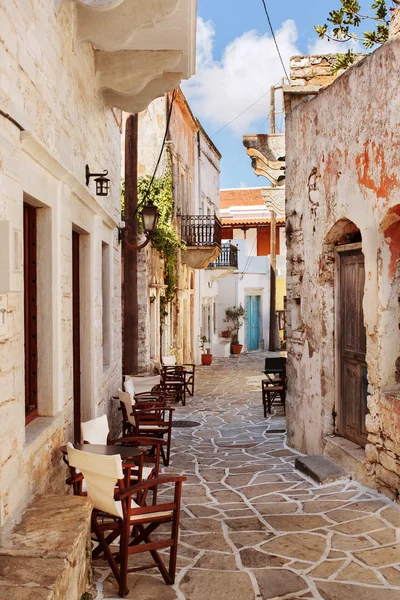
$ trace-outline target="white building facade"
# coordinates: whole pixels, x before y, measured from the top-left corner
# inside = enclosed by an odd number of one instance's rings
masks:
[[[120,158],[121,109],[135,112],[194,72],[196,2],[136,3],[120,28],[122,10],[126,12],[128,1],[103,3],[102,9],[84,2],[45,0],[33,3],[2,3],[0,7],[0,257],[0,527],[36,493],[64,490],[65,471],[62,465],[60,446],[79,435],[80,422],[108,412],[112,423],[116,422],[111,399],[121,382],[121,257],[117,231],[120,215]],[[111,188],[107,196],[97,196],[93,178],[86,182],[86,164],[93,174],[107,170]],[[173,23],[181,33],[170,34]]]

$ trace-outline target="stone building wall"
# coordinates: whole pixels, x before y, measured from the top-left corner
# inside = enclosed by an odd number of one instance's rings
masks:
[[[74,3],[64,3],[58,12],[54,0],[21,1],[11,0],[0,5],[0,110],[14,120],[0,116],[0,225],[8,222],[12,231],[20,235],[23,228],[23,200],[38,207],[38,391],[39,417],[25,428],[24,403],[24,321],[22,288],[3,288],[0,295],[6,300],[7,331],[0,334],[0,526],[24,505],[32,494],[64,489],[65,474],[59,448],[70,439],[73,417],[71,263],[72,228],[81,234],[81,287],[82,419],[88,419],[107,412],[114,418],[110,398],[120,383],[121,373],[120,248],[117,241],[116,226],[119,220],[120,156],[119,111],[106,110],[96,89],[94,50],[90,44],[76,45],[73,34]],[[102,255],[109,251],[109,276],[107,284],[111,355],[107,365],[103,359],[103,316]],[[93,180],[87,189],[84,178],[86,162],[94,173],[108,168],[112,192],[104,199],[95,196]]]
[[[399,256],[400,247],[399,202],[400,193],[398,132],[400,123],[398,74],[400,63],[400,40],[398,36],[354,66],[311,100],[301,103],[288,115],[286,124],[288,283],[288,442],[294,448],[310,454],[322,453],[335,429],[334,417],[337,410],[335,347],[335,261],[334,242],[356,227],[361,232],[366,274],[363,308],[367,338],[368,390],[368,414],[366,418],[368,441],[365,453],[361,450],[367,473],[365,482],[394,497],[398,497],[400,480],[400,404],[398,366],[400,353]]]

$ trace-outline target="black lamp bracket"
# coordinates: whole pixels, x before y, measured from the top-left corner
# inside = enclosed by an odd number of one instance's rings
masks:
[[[127,241],[125,237],[125,231],[131,227],[129,226],[126,227],[118,227],[118,241],[120,244],[123,240],[124,241],[124,245],[131,250],[135,250],[137,251],[142,249],[148,245],[151,240],[151,236],[147,234],[145,234],[146,239],[145,240],[142,244],[138,245],[134,245]]]
[[[86,182],[86,186],[89,186],[90,178],[95,177],[104,177],[108,175],[108,170],[104,170],[104,172],[102,173],[92,173],[91,174],[90,169],[88,164],[86,164],[85,169]]]

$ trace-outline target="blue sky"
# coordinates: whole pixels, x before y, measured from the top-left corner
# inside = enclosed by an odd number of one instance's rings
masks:
[[[242,135],[248,133],[268,133],[269,89],[282,78],[284,74],[271,38],[261,0],[198,0],[198,64],[196,76],[182,86],[193,110],[223,155],[221,166],[221,188],[268,186],[267,179],[255,177],[250,161],[242,144]],[[313,25],[325,23],[329,11],[340,6],[339,0],[310,0],[303,2],[296,0],[266,1],[284,60],[287,66],[291,55],[300,54],[338,52],[334,44],[318,40]],[[264,94],[268,94],[250,110],[221,132],[213,135],[222,127]],[[283,117],[277,116],[278,128],[283,128]],[[363,8],[371,5],[372,0],[360,2]]]

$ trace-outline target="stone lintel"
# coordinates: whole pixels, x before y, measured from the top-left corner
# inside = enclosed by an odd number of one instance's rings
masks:
[[[311,455],[313,456],[297,457],[295,463],[295,468],[309,477],[313,480],[322,485],[350,478],[347,472],[327,457],[322,455]]]

